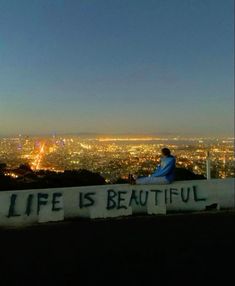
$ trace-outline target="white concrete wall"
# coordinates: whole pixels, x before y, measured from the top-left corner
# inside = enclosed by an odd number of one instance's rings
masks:
[[[57,221],[75,217],[94,218],[102,218],[124,216],[135,214],[163,214],[174,211],[178,212],[187,211],[194,211],[205,210],[207,206],[215,203],[222,209],[228,209],[235,208],[235,200],[234,179],[215,179],[210,181],[204,180],[176,182],[170,185],[148,185],[144,186],[136,185],[114,185],[82,187],[35,190],[13,191],[0,192],[0,226],[21,225],[33,224],[38,222]]]

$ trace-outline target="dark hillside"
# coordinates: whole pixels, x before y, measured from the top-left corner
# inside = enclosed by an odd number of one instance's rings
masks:
[[[181,215],[174,215],[151,217],[135,217],[111,220],[79,220],[68,222],[41,225],[29,228],[17,229],[0,229],[1,250],[0,259],[0,285],[67,285],[98,285],[118,283],[122,285],[139,283],[143,285],[158,285],[162,279],[167,283],[175,284],[181,281],[186,285],[192,285],[192,281],[197,285],[204,285],[205,280],[210,284],[223,278],[224,285],[228,285],[227,281],[234,278],[235,232],[235,212],[220,212],[216,213],[209,213]]]

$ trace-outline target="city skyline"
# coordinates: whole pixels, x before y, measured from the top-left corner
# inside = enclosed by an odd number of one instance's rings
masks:
[[[24,138],[49,138],[56,137],[58,138],[66,136],[73,136],[82,138],[105,139],[113,139],[117,140],[119,138],[120,140],[133,138],[141,140],[141,137],[144,141],[153,140],[167,140],[176,138],[180,139],[184,138],[188,140],[208,139],[228,139],[233,140],[235,139],[234,134],[226,134],[228,135],[220,134],[221,135],[215,134],[187,133],[175,133],[171,132],[147,133],[135,133],[131,132],[119,133],[112,132],[108,133],[90,132],[73,132],[69,133],[63,132],[58,133],[56,132],[35,133],[16,133],[0,134],[0,138],[19,138],[17,139]]]
[[[17,1],[0,0],[0,37],[1,41],[0,52],[0,136],[65,134],[83,133],[116,134],[162,134],[212,136],[234,136],[234,47],[233,40],[234,4],[232,0],[182,0],[178,1],[168,0],[89,1],[31,1],[27,0]]]

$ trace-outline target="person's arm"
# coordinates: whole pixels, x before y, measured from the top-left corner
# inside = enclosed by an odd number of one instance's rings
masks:
[[[152,176],[159,177],[167,175],[174,167],[175,163],[173,158],[172,160],[170,160],[164,168],[158,168],[152,175]]]
[[[152,174],[152,175],[158,172],[159,172],[159,171],[161,168],[161,160],[160,163],[157,165],[155,170]]]

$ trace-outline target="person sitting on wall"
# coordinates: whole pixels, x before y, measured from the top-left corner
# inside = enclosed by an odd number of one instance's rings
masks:
[[[160,184],[158,185],[165,184],[169,184],[173,182],[174,180],[174,173],[175,169],[176,161],[175,157],[171,155],[171,151],[167,148],[163,148],[161,151],[162,155],[160,163],[157,167],[153,174],[147,177],[140,177],[138,178],[131,175],[130,174],[129,180],[131,184],[145,185],[148,184]]]

